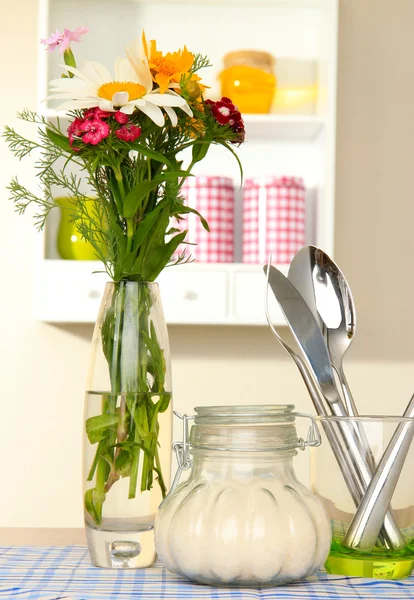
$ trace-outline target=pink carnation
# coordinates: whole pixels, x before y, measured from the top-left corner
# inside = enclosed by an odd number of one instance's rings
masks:
[[[115,131],[116,136],[121,140],[126,141],[134,141],[140,136],[141,132],[141,128],[136,126],[132,124],[129,124],[122,127]]]
[[[78,27],[72,31],[65,28],[63,33],[59,32],[58,30],[48,38],[41,40],[42,44],[46,45],[46,49],[50,52],[54,51],[59,46],[59,50],[62,55],[64,51],[69,48],[71,42],[81,42],[81,37],[89,32],[89,29],[86,27]]]
[[[98,119],[93,120],[84,120],[80,126],[80,130],[85,134],[82,137],[82,141],[87,144],[96,145],[110,134],[110,129],[107,123]]]
[[[114,113],[114,117],[116,121],[120,124],[125,124],[128,122],[129,118],[129,116],[124,113],[120,112],[122,111],[117,111]]]
[[[101,119],[109,118],[110,117],[112,113],[108,111],[104,111],[99,108],[100,107],[94,107],[84,111],[83,115],[85,119],[92,120],[96,118]]]

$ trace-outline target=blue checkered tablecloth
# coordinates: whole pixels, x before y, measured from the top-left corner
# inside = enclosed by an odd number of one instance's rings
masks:
[[[245,600],[266,599],[289,600],[374,599],[379,600],[414,599],[414,577],[399,581],[393,581],[353,578],[331,575],[321,572],[305,581],[275,588],[248,588],[212,587],[194,584],[170,573],[160,563],[149,569],[135,570],[108,570],[95,568],[91,565],[86,548],[81,546],[53,547],[12,547],[0,547],[0,599],[39,600],[151,600],[195,600],[199,599],[211,600],[232,599]]]

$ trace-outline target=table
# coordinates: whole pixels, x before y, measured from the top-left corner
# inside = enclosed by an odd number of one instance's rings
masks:
[[[193,600],[199,599],[210,600],[337,600],[342,599],[375,600],[414,599],[414,576],[398,582],[390,581],[343,577],[320,572],[307,580],[276,588],[218,588],[194,584],[170,573],[159,563],[149,569],[135,570],[107,570],[94,568],[90,562],[84,542],[83,530],[60,530],[0,529],[0,599],[37,600]]]

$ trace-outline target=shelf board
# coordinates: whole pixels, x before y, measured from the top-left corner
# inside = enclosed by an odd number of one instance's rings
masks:
[[[268,5],[285,7],[299,9],[316,8],[320,8],[322,0],[123,0],[129,3],[146,4],[192,4],[221,5],[225,4],[232,5],[245,5],[264,6]]]
[[[192,263],[165,269],[160,275],[159,282],[167,323],[185,325],[267,325],[263,305],[265,285],[265,277],[261,265],[236,263],[221,263],[215,264]],[[44,259],[40,261],[36,287],[36,303],[35,314],[39,320],[51,323],[94,323],[96,319],[106,283],[110,278],[103,272],[101,263],[96,261],[78,261],[54,259]],[[269,299],[275,324],[282,326],[285,322],[271,294]],[[286,274],[288,265],[278,267]]]
[[[314,115],[291,115],[269,114],[243,114],[246,130],[246,139],[253,139],[292,140],[312,141],[318,135],[325,125],[325,120],[321,117]],[[48,118],[59,118],[63,119],[67,118],[67,113],[50,108],[46,108],[42,113]]]
[[[243,117],[246,129],[246,138],[260,138],[284,140],[300,140],[309,141],[314,140],[323,128],[325,124],[324,118],[313,115],[290,115],[268,114],[245,114]]]

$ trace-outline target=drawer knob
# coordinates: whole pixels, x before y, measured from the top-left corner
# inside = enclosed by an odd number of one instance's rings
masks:
[[[194,301],[198,299],[198,295],[196,292],[189,290],[187,290],[184,294],[184,299]]]

